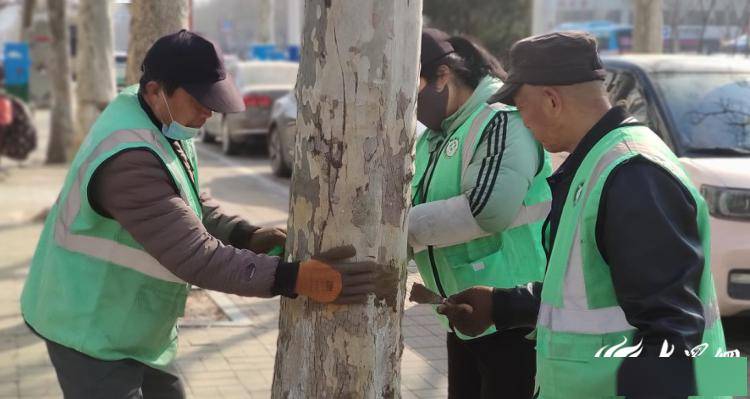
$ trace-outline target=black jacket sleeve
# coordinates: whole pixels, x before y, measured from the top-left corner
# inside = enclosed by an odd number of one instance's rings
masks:
[[[534,328],[536,324],[540,305],[541,294],[542,286],[542,282],[531,282],[526,285],[513,288],[493,288],[493,302],[492,315],[495,326],[499,331],[518,328]]]
[[[704,266],[704,254],[699,235],[696,216],[696,204],[687,190],[675,177],[660,166],[642,157],[637,157],[617,167],[610,175],[603,190],[597,225],[597,242],[600,252],[610,266],[614,288],[619,302],[629,323],[637,329],[634,343],[643,340],[644,349],[639,358],[625,358],[618,373],[618,394],[630,398],[653,397],[684,397],[695,394],[695,378],[692,359],[684,355],[685,350],[700,345],[705,322],[702,304],[698,295],[700,279]],[[669,358],[658,358],[664,339],[674,346],[674,354]]]

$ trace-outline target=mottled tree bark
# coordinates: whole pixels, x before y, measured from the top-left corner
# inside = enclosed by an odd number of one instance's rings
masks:
[[[422,2],[418,0],[308,0],[306,4],[301,63],[296,92],[298,100],[297,137],[288,229],[287,253],[294,259],[303,259],[334,246],[350,243],[357,247],[359,259],[370,258],[388,266],[400,282],[391,288],[386,299],[377,300],[371,296],[368,304],[351,306],[319,305],[306,299],[282,300],[272,398],[400,398],[400,360],[403,347],[401,332],[405,283],[406,239],[405,226],[410,195],[414,133]]]
[[[78,27],[77,88],[76,92],[78,103],[77,113],[78,133],[74,139],[74,148],[78,147],[93,123],[102,111],[116,94],[116,87],[114,71],[113,36],[109,2],[103,2],[99,0],[80,0],[78,14]]]
[[[663,23],[663,12],[661,0],[632,0],[635,8],[634,17],[633,44],[633,51],[641,53],[663,53],[663,35],[662,31]]]
[[[189,1],[185,0],[156,1],[152,0],[133,0],[131,6],[130,40],[128,47],[128,55],[126,75],[127,84],[137,84],[141,76],[140,66],[147,51],[156,40],[164,35],[188,28]]]
[[[51,45],[52,55],[50,59],[51,64],[55,66],[54,71],[51,75],[52,90],[52,105],[50,117],[50,138],[46,162],[50,164],[67,162],[72,156],[72,144],[75,127],[73,108],[74,101],[71,83],[72,78],[70,63],[69,38],[66,13],[66,0],[47,0],[51,39]]]

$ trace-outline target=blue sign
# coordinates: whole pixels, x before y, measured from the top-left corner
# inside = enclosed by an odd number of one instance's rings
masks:
[[[276,46],[273,44],[254,44],[250,46],[249,53],[249,58],[255,60],[268,60],[272,59],[273,54],[276,50]]]
[[[297,45],[289,45],[287,50],[288,52],[288,59],[291,61],[299,62],[300,58],[300,47]]]
[[[28,44],[23,42],[6,42],[4,50],[5,85],[21,85],[28,84],[30,72],[31,62]]]

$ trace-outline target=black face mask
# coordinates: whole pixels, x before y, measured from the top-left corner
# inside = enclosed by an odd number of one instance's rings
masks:
[[[433,131],[442,131],[441,125],[446,117],[446,106],[447,106],[449,90],[446,84],[441,92],[437,90],[437,81],[429,84],[418,94],[417,107],[417,120]]]

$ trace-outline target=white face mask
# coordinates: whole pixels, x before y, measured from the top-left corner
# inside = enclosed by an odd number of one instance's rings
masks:
[[[198,128],[187,127],[175,121],[171,113],[171,111],[163,91],[161,89],[160,94],[167,108],[171,121],[169,124],[162,124],[162,132],[165,136],[174,140],[185,140],[193,138],[197,136],[200,129]]]

